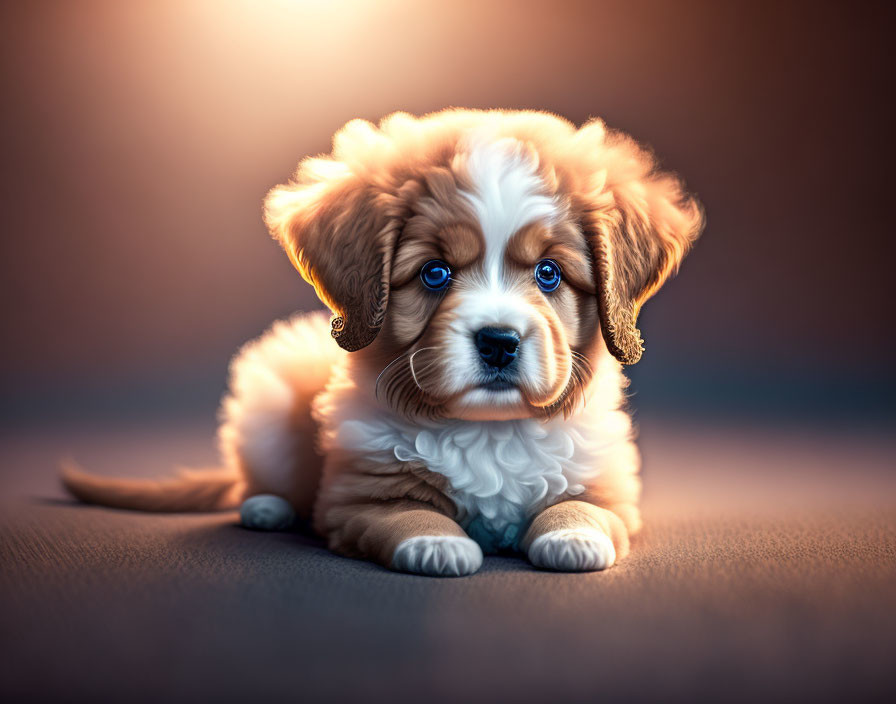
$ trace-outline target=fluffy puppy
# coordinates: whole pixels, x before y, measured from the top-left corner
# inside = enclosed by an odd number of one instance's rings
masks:
[[[229,395],[223,400],[219,438],[225,469],[159,481],[105,479],[70,470],[63,477],[72,494],[88,502],[150,510],[211,510],[237,506],[244,498],[267,492],[285,498],[340,554],[374,561],[397,570],[429,575],[468,575],[480,568],[483,552],[519,550],[537,567],[571,572],[608,568],[629,551],[629,537],[640,528],[638,458],[624,404],[622,364],[638,362],[643,348],[635,320],[641,307],[674,270],[703,227],[702,210],[674,176],[659,170],[652,153],[595,119],[579,127],[545,112],[448,110],[419,118],[397,112],[376,125],[356,119],[336,134],[331,155],[302,160],[292,182],[272,189],[265,202],[265,222],[300,272],[335,315],[330,326],[319,313],[280,322],[241,350],[232,363]]]

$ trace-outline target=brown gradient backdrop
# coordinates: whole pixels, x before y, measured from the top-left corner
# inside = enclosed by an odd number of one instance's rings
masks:
[[[109,391],[140,405],[157,389],[191,389],[204,400],[218,393],[233,348],[277,317],[316,303],[263,228],[259,206],[268,187],[287,178],[301,156],[328,150],[331,133],[354,116],[375,120],[397,108],[419,114],[446,106],[544,108],[580,122],[594,114],[650,143],[705,201],[709,222],[706,235],[677,278],[645,310],[646,359],[634,372],[636,381],[682,380],[672,397],[692,394],[733,399],[746,389],[831,401],[825,389],[837,387],[858,405],[883,401],[894,356],[892,182],[891,25],[882,3],[833,3],[309,2],[6,3],[2,11],[2,144],[2,383],[8,416],[54,404],[77,410],[85,398]]]

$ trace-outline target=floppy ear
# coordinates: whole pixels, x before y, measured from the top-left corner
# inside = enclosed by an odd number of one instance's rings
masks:
[[[704,217],[700,203],[684,192],[680,181],[674,175],[657,170],[654,156],[621,133],[610,133],[603,141],[604,158],[599,171],[589,177],[584,198],[584,226],[591,242],[596,267],[598,303],[602,332],[610,352],[623,364],[635,364],[643,353],[643,341],[635,323],[641,307],[675,270],[691,245],[703,229]]]
[[[340,346],[349,351],[359,350],[373,342],[383,323],[388,301],[392,255],[401,220],[393,198],[355,176],[340,162],[312,157],[301,162],[294,182],[272,189],[265,200],[265,221],[273,236],[278,239],[303,278],[313,285],[319,298],[333,311],[332,334]]]

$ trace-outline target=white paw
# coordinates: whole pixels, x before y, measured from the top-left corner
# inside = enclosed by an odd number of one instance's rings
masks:
[[[534,566],[553,570],[574,572],[603,570],[613,565],[616,559],[615,549],[609,536],[598,530],[586,528],[574,528],[558,530],[540,536],[534,540],[528,550],[528,557]]]
[[[278,531],[288,529],[295,521],[295,513],[291,505],[284,499],[278,496],[266,494],[259,494],[245,500],[240,509],[241,524],[245,527],[253,530],[266,531]]]
[[[464,576],[476,572],[482,564],[483,554],[478,544],[469,538],[452,536],[417,536],[402,541],[396,548],[392,561],[392,566],[395,570],[431,576]]]

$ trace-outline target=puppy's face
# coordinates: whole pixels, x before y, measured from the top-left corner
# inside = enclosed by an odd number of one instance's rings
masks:
[[[559,118],[542,114],[453,111],[418,119],[394,115],[377,130],[367,123],[350,123],[336,139],[332,159],[303,161],[294,184],[273,190],[266,203],[266,220],[299,269],[336,313],[334,336],[373,382],[378,399],[408,416],[497,420],[568,413],[585,397],[596,355],[608,349],[621,361],[631,363],[640,356],[641,340],[634,323],[640,304],[661,284],[703,224],[698,205],[682,196],[676,179],[654,172],[652,158],[625,137],[608,138],[601,124],[593,122],[577,131]]]
[[[391,274],[389,307],[377,345],[393,352],[395,361],[379,378],[378,389],[391,405],[405,410],[459,418],[495,420],[550,414],[573,406],[591,375],[589,359],[598,340],[599,322],[590,251],[562,196],[550,192],[542,176],[538,154],[516,140],[475,137],[462,140],[448,168],[437,168],[424,175],[425,190],[418,197],[398,239]]]

